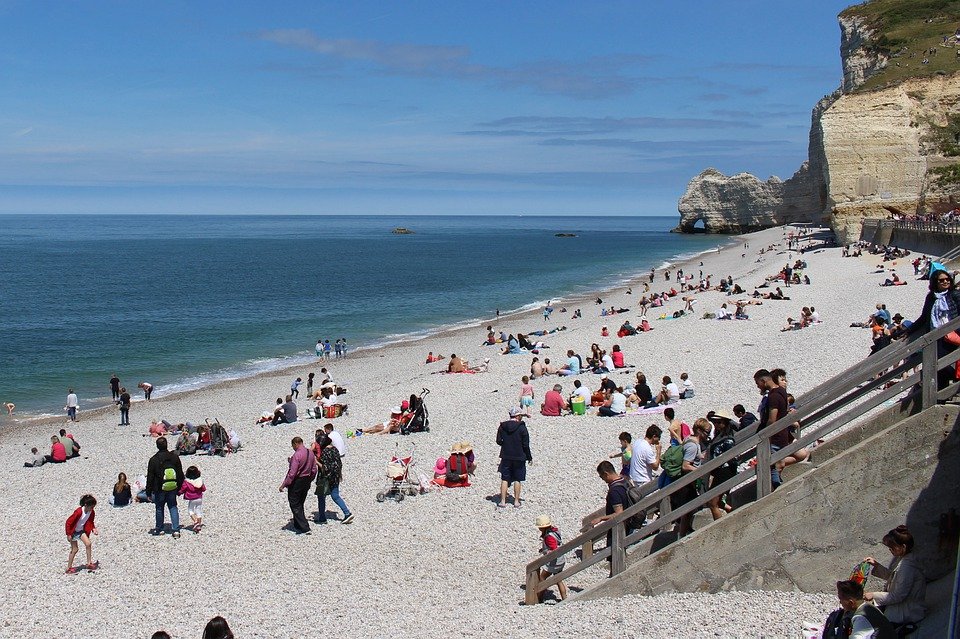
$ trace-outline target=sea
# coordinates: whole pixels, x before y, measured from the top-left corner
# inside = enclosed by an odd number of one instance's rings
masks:
[[[328,216],[62,215],[0,215],[0,402],[15,402],[18,416],[61,414],[68,388],[76,389],[83,409],[110,403],[109,380],[114,372],[131,391],[143,379],[155,385],[155,397],[311,361],[316,340],[345,338],[350,352],[426,337],[443,330],[471,324],[539,307],[578,294],[621,287],[628,279],[670,262],[714,249],[723,241],[714,236],[673,234],[677,216],[602,217],[496,216]],[[413,234],[393,234],[396,227],[409,228]],[[566,316],[555,313],[552,324],[562,324]]]

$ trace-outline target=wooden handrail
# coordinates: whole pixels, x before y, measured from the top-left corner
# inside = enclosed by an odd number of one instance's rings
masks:
[[[543,590],[606,559],[610,559],[610,577],[625,570],[625,548],[700,509],[712,498],[746,482],[754,481],[757,485],[757,498],[761,499],[772,492],[770,467],[808,444],[834,432],[863,414],[917,386],[920,391],[914,391],[924,409],[960,391],[960,382],[938,392],[936,371],[960,361],[960,349],[938,359],[938,339],[950,332],[960,329],[960,317],[941,328],[892,344],[814,388],[797,400],[801,407],[760,430],[746,429],[736,434],[734,446],[722,455],[701,464],[697,469],[676,479],[662,489],[656,489],[656,481],[642,486],[642,498],[616,516],[584,531],[555,550],[528,563],[526,569],[526,604],[536,603]],[[713,471],[750,453],[756,453],[757,465],[742,472],[655,520],[625,535],[625,522],[634,515],[649,509],[699,480],[708,481]],[[539,579],[539,568],[561,556],[573,552],[580,547],[591,550],[583,553],[582,560],[543,580]],[[792,444],[772,453],[768,442],[771,437],[798,421],[804,423],[803,433]],[[592,553],[593,543],[606,537],[610,531],[612,539],[611,546]],[[888,388],[883,387],[919,363],[921,372],[908,375]],[[596,511],[583,520],[585,525],[601,511]],[[836,414],[818,427],[812,425]]]

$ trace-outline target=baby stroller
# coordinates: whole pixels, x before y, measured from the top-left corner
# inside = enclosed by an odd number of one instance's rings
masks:
[[[208,418],[205,422],[209,429],[210,433],[211,449],[209,454],[223,456],[227,455],[229,444],[229,436],[226,430],[216,418],[211,425]]]
[[[386,475],[387,481],[384,489],[377,493],[376,500],[381,503],[388,499],[392,499],[398,502],[402,501],[406,495],[416,495],[419,490],[419,483],[411,478],[410,471],[414,464],[413,457],[413,449],[408,456],[401,456],[398,443],[395,452],[386,468]]]
[[[402,424],[400,428],[400,434],[405,435],[418,432],[429,432],[429,422],[428,411],[423,400],[426,395],[430,392],[427,388],[423,388],[419,396],[411,398],[414,404],[409,408],[413,411],[413,415],[410,420]]]

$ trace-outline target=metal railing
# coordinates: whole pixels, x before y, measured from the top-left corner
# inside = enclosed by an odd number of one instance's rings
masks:
[[[954,234],[960,234],[960,223],[956,222],[919,221],[895,220],[893,223],[893,228],[898,229],[930,232]]]
[[[588,529],[551,552],[527,563],[525,603],[535,604],[544,590],[605,560],[610,562],[609,577],[616,576],[626,570],[626,549],[704,507],[710,500],[744,484],[755,484],[758,500],[772,493],[771,467],[800,449],[836,431],[864,414],[910,390],[909,398],[919,402],[921,411],[960,392],[960,381],[938,390],[938,371],[960,360],[960,348],[938,360],[938,339],[950,332],[960,329],[960,317],[940,328],[922,335],[911,341],[896,342],[811,390],[798,399],[799,409],[759,431],[746,429],[737,433],[734,447],[660,489],[651,481],[642,487],[643,498],[614,517]],[[707,490],[674,510],[669,507],[671,497],[699,480],[708,486],[711,473],[726,464],[756,454],[756,465]],[[777,451],[771,451],[769,438],[797,422],[803,423],[802,433],[789,445]],[[565,570],[540,580],[540,568],[563,555],[574,555],[578,548],[584,549],[578,562],[567,562]],[[635,514],[652,509],[660,505],[660,517],[627,534],[624,523]],[[604,548],[596,551],[594,544],[609,537],[611,542]],[[600,510],[584,518],[585,523],[604,511]]]

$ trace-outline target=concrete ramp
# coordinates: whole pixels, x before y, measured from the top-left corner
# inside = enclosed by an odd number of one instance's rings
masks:
[[[716,522],[709,523],[690,536],[632,564],[625,572],[583,592],[577,599],[590,599],[632,594],[736,590],[764,590],[833,592],[835,581],[848,577],[853,567],[867,554],[888,557],[879,540],[890,529],[906,521],[917,540],[917,550],[929,580],[939,580],[953,571],[956,564],[956,542],[941,535],[941,516],[953,509],[960,511],[960,405],[939,405],[909,417],[853,444],[848,450],[830,456],[761,501],[748,504]]]

